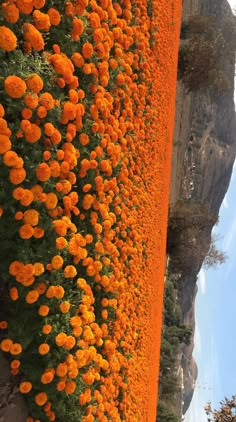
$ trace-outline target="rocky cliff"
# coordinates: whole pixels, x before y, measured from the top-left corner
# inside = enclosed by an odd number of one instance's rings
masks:
[[[182,84],[178,82],[177,91],[175,127],[170,198],[170,208],[174,205],[178,199],[185,199],[202,202],[212,212],[217,214],[229,185],[236,153],[236,121],[233,94],[235,67],[235,56],[226,59],[224,64],[228,79],[232,88],[219,97],[207,91],[202,92],[188,93]],[[184,273],[181,282],[182,286],[180,299],[184,323],[195,328],[194,304],[197,291],[196,282],[198,273],[201,267],[204,256],[208,251],[213,224],[209,224],[204,230],[199,231],[196,239],[202,252],[192,257],[191,269]],[[224,16],[234,19],[229,5],[226,0],[183,0],[183,18],[196,13],[206,15],[214,16],[220,26]],[[184,403],[182,412],[185,413],[190,404],[194,389],[194,385],[197,375],[197,367],[192,355],[194,345],[193,340],[190,346],[181,347],[179,361],[183,369],[183,377],[184,387],[182,396]]]

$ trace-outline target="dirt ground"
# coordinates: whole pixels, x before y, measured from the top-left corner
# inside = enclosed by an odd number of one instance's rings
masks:
[[[19,392],[14,382],[9,369],[8,363],[2,353],[0,353],[0,422],[25,422],[27,417],[27,413],[25,404],[22,396]]]

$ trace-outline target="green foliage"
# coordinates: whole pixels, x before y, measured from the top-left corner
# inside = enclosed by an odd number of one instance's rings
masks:
[[[162,400],[160,400],[158,404],[157,418],[157,422],[180,422],[180,419],[177,417],[172,409],[170,404]]]

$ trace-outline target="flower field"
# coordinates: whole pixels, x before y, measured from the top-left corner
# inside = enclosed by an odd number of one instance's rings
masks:
[[[1,349],[8,357],[11,370],[26,401],[29,414],[27,422],[67,421],[74,422],[155,422],[156,411],[158,367],[159,363],[166,233],[178,46],[181,6],[181,0],[72,0],[7,0],[0,5],[0,234],[1,241],[0,260],[1,277],[9,293],[0,320]]]

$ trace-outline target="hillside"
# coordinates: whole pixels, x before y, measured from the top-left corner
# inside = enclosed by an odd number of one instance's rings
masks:
[[[207,91],[191,93],[187,93],[183,85],[179,82],[177,88],[176,110],[172,167],[170,202],[170,210],[174,207],[178,200],[186,200],[190,209],[196,203],[200,203],[213,215],[217,216],[222,202],[229,185],[236,153],[236,122],[232,88],[222,96],[214,97]],[[172,264],[175,260],[184,241],[185,257],[180,269],[174,264],[169,266],[169,276],[180,275],[179,302],[181,307],[183,322],[194,330],[195,325],[194,304],[197,291],[197,275],[201,267],[203,260],[209,249],[212,228],[217,220],[213,218],[205,227],[199,227],[194,233],[189,229],[173,239],[169,240],[169,250]],[[181,396],[184,402],[182,410],[183,414],[187,411],[191,401],[194,389],[194,382],[197,376],[196,364],[192,356],[194,344],[192,339],[190,346],[182,345],[179,352],[178,364],[183,368],[183,388]],[[183,19],[196,13],[206,15],[214,16],[220,26],[223,17],[233,17],[232,12],[226,0],[209,0],[189,1],[185,0],[183,4]],[[229,60],[225,60],[224,64],[228,79],[232,87],[234,78],[235,56]],[[198,245],[198,252],[193,252],[193,242]]]

